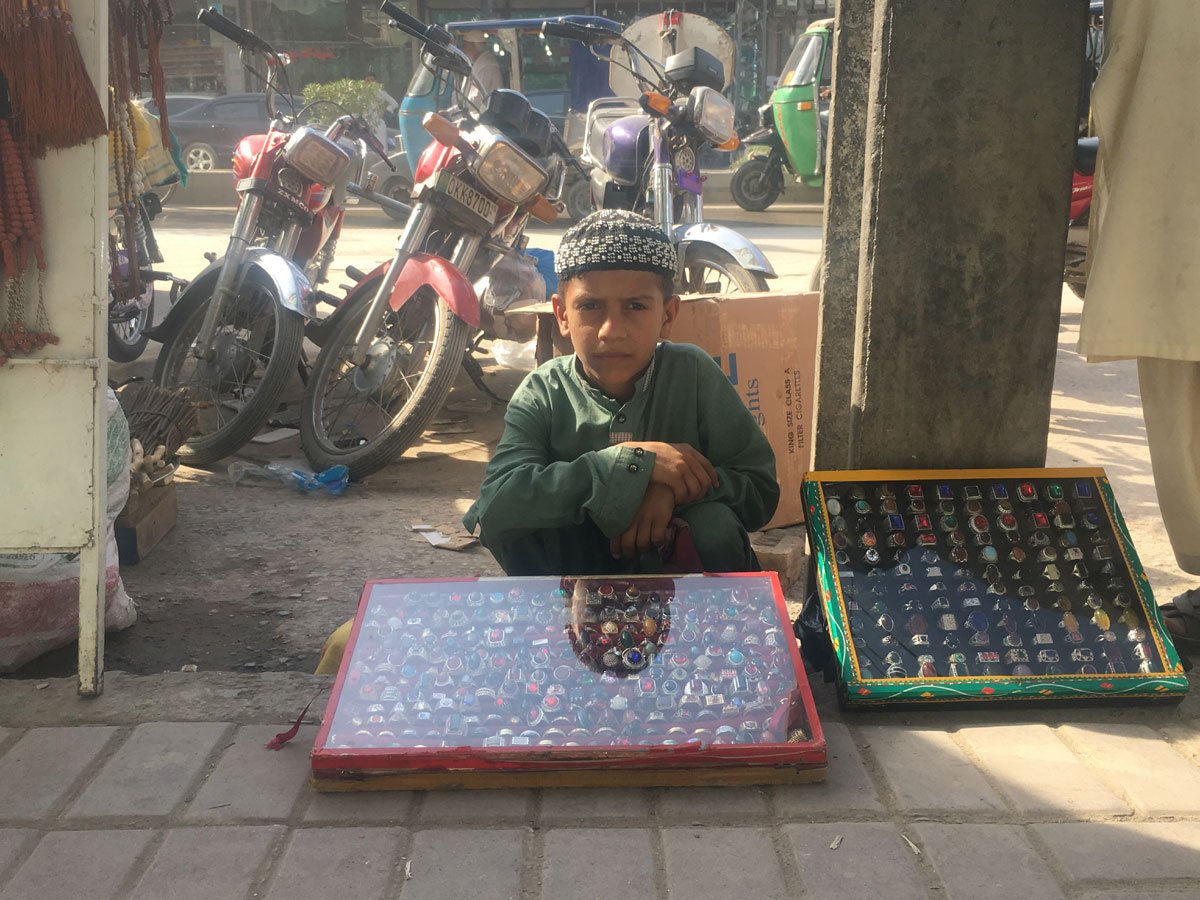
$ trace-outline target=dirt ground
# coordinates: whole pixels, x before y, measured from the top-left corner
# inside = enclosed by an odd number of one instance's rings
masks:
[[[125,587],[138,605],[137,625],[106,637],[106,669],[145,674],[174,671],[193,663],[201,671],[313,671],[325,636],[353,614],[365,578],[421,578],[503,574],[486,550],[478,546],[460,553],[437,549],[408,529],[409,523],[457,524],[473,500],[489,454],[502,429],[503,410],[462,375],[435,426],[402,459],[339,497],[303,494],[276,482],[233,486],[226,470],[235,457],[261,463],[282,459],[306,465],[297,437],[271,445],[250,444],[238,455],[208,470],[181,468],[176,478],[179,510],[177,525],[142,563],[121,569]],[[44,678],[70,675],[76,670],[75,645],[42,656],[17,673],[17,677]],[[510,395],[524,373],[490,366],[487,383],[501,398]],[[144,359],[111,374],[142,374],[151,364]],[[299,381],[288,399],[298,401]]]
[[[397,462],[340,497],[302,494],[284,485],[232,486],[226,470],[230,459],[210,470],[182,469],[178,476],[178,524],[143,563],[121,570],[127,589],[138,605],[138,623],[124,632],[107,636],[106,669],[142,675],[173,672],[192,664],[201,672],[312,672],[327,634],[353,614],[365,579],[455,577],[503,574],[486,550],[478,546],[460,553],[436,549],[407,528],[413,522],[456,525],[475,497],[490,452],[502,430],[503,408],[489,400],[464,376],[460,377],[436,427]],[[1158,601],[1164,602],[1196,581],[1177,567],[1160,518],[1146,444],[1134,362],[1088,365],[1076,353],[1081,304],[1065,294],[1046,464],[1053,466],[1105,466]],[[15,675],[20,678],[70,677],[77,670],[74,645],[41,657]],[[249,444],[238,457],[262,463],[277,459],[305,463],[297,436],[272,445]],[[524,373],[500,368],[484,357],[486,384],[503,398],[510,395]],[[155,344],[141,361],[110,370],[113,380],[151,373]],[[301,387],[297,377],[284,401],[298,405]],[[789,600],[801,600],[802,582],[789,593]]]

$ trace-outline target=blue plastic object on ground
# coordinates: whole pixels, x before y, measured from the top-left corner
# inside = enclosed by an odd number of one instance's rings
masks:
[[[317,473],[302,467],[294,466],[287,462],[277,461],[261,466],[242,461],[229,464],[228,471],[231,479],[235,485],[247,478],[253,478],[293,485],[302,492],[310,493],[323,490],[334,496],[341,495],[347,488],[349,481],[349,468],[340,464]]]

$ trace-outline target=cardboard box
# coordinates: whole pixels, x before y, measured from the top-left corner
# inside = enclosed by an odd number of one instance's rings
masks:
[[[176,485],[172,483],[153,487],[142,496],[136,508],[132,513],[120,515],[114,524],[120,565],[135,565],[147,556],[151,551],[175,525],[177,516]]]
[[[781,495],[776,514],[766,528],[775,528],[804,521],[801,483],[809,467],[813,416],[819,294],[749,293],[717,297],[686,298],[671,331],[671,341],[699,345],[719,364],[761,426],[774,450]]]

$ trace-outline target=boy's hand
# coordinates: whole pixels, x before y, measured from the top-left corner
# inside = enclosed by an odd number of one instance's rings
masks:
[[[674,514],[675,504],[672,490],[665,485],[652,482],[648,487],[641,504],[627,530],[619,536],[610,540],[610,551],[614,558],[634,558],[641,553],[660,547],[665,543],[667,526]]]
[[[719,486],[719,479],[716,471],[710,461],[688,443],[671,444],[660,442],[626,442],[620,445],[655,453],[655,463],[650,483],[666,486],[671,490],[675,504],[679,506],[699,500],[712,488]]]

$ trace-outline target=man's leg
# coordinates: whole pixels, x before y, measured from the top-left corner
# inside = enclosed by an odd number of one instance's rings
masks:
[[[1155,483],[1162,517],[1180,568],[1189,573],[1200,575],[1200,363],[1152,358],[1138,358],[1138,370],[1144,415]]]
[[[690,535],[707,572],[734,572],[757,571],[761,568],[751,548],[748,534],[737,517],[729,507],[720,503],[711,502],[696,504],[676,512],[676,516],[685,520],[689,524]]]
[[[1139,357],[1138,368],[1147,438],[1161,514],[1179,567],[1190,574],[1200,574],[1200,363]],[[1194,653],[1200,652],[1200,588],[1192,588],[1162,606],[1164,622],[1178,650]]]

